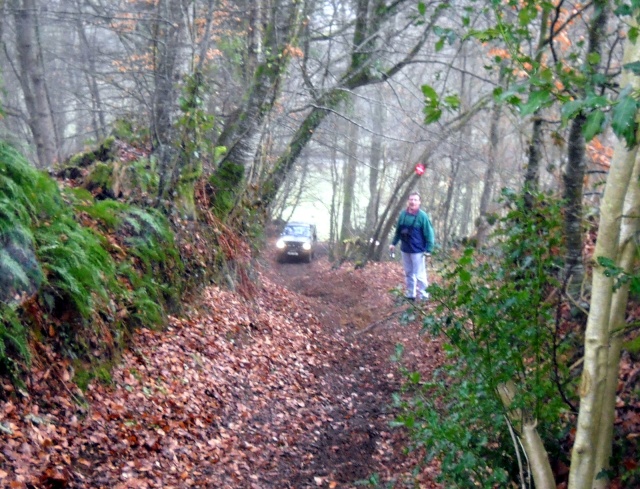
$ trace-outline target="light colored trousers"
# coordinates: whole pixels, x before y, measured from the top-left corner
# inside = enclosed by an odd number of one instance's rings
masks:
[[[429,298],[429,294],[425,291],[428,286],[428,281],[424,253],[409,253],[401,252],[406,282],[406,297],[411,298],[416,298],[419,300],[425,300]]]

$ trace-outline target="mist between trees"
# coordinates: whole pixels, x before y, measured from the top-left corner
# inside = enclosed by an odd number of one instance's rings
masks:
[[[542,191],[564,199],[565,276],[574,293],[583,281],[584,222],[598,215],[615,228],[603,256],[624,269],[618,257],[621,212],[607,216],[600,206],[606,176],[615,163],[631,175],[637,146],[637,29],[634,5],[600,0],[587,4],[530,2],[379,0],[207,0],[7,0],[0,3],[2,98],[1,137],[19,148],[38,169],[54,170],[69,164],[71,155],[99,146],[110,135],[151,151],[151,165],[159,182],[147,196],[150,204],[195,219],[194,187],[205,179],[213,213],[228,223],[264,223],[268,219],[290,219],[300,207],[311,206],[337,256],[345,253],[344,242],[360,238],[363,259],[381,260],[394,222],[410,191],[418,190],[433,222],[439,246],[487,243],[491,225],[503,210],[496,200],[503,187],[529,192]],[[591,316],[587,335],[598,352],[608,348],[611,274],[593,288],[604,287],[600,327],[594,337]],[[602,364],[588,374],[596,386],[604,383]],[[581,455],[595,435],[597,422],[579,443]],[[585,480],[593,480],[595,468],[587,455]],[[421,177],[413,171],[418,162],[427,166]],[[587,347],[584,369],[594,357]],[[625,185],[620,198],[633,190]],[[591,486],[572,481],[573,488]]]

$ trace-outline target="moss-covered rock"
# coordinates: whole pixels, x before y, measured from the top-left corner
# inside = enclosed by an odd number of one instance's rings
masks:
[[[84,179],[83,186],[85,188],[98,198],[112,198],[116,196],[113,190],[113,182],[114,164],[98,162],[92,165],[90,170]]]
[[[82,174],[82,169],[87,167],[97,162],[106,162],[111,160],[115,157],[116,138],[112,136],[105,139],[97,148],[80,153],[74,155],[61,165],[61,167],[56,173],[57,178],[67,178],[74,179],[79,178]]]

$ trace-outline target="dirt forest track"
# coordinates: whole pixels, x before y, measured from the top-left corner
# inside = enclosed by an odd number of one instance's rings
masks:
[[[2,450],[0,457],[0,483],[2,487],[175,488],[353,488],[374,477],[385,488],[433,488],[436,468],[428,465],[412,475],[420,454],[404,454],[407,441],[401,430],[390,428],[392,394],[400,389],[401,377],[391,359],[398,343],[405,345],[404,365],[428,374],[443,358],[437,342],[420,337],[418,323],[400,325],[397,317],[379,322],[398,309],[389,290],[403,283],[400,263],[371,264],[357,271],[347,263],[334,270],[324,256],[309,263],[278,263],[268,251],[262,256],[253,301],[247,301],[234,293],[214,286],[208,288],[198,304],[187,317],[173,319],[167,332],[139,331],[132,348],[114,372],[111,383],[94,383],[82,394],[70,382],[70,367],[49,352],[43,352],[30,377],[31,396],[0,403]]]

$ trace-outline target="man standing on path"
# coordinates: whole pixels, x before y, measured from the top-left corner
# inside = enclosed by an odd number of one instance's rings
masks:
[[[407,208],[400,213],[392,242],[389,249],[392,254],[398,241],[402,241],[401,248],[402,261],[406,279],[406,298],[410,300],[428,300],[429,295],[426,291],[428,284],[425,257],[429,257],[434,247],[434,231],[429,217],[426,212],[420,209],[420,197],[417,192],[413,192],[409,195]]]

